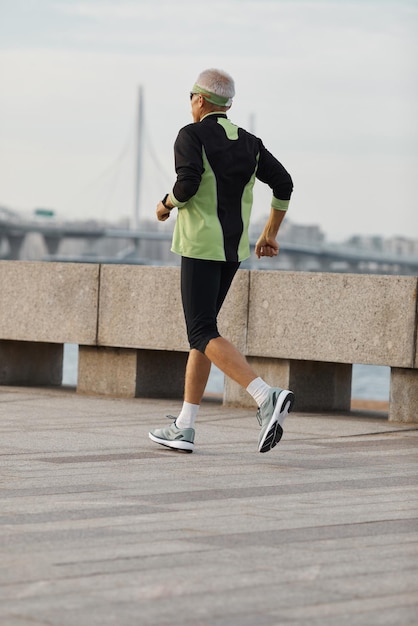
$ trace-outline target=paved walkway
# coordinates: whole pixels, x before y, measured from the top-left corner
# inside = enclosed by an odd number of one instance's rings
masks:
[[[227,409],[214,402],[205,402],[200,417],[194,454],[176,453],[148,441],[148,428],[164,423],[163,413],[176,411],[180,403],[150,400],[124,400],[77,396],[74,391],[4,388],[0,388],[1,466],[1,582],[0,623],[4,626],[277,626],[281,625],[338,626],[406,626],[418,623],[418,427],[393,424],[378,416],[329,416],[293,414],[286,421],[284,438],[275,450],[263,455],[256,452],[258,428],[254,415],[243,409]]]

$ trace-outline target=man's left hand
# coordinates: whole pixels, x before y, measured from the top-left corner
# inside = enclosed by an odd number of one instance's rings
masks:
[[[156,211],[157,219],[160,221],[165,221],[169,218],[170,214],[170,210],[166,208],[162,202],[163,201],[160,201],[157,206]]]

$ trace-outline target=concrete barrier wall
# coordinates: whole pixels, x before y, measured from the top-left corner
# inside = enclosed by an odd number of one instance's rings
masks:
[[[180,291],[180,268],[168,267],[116,266],[107,265],[101,267],[100,284],[98,334],[97,348],[81,347],[79,353],[79,391],[113,395],[180,398],[183,394],[184,372],[189,349],[182,309]],[[248,301],[249,271],[242,271],[236,278],[225,303],[219,319],[220,331],[228,336],[244,353],[246,348],[246,328]]]
[[[0,261],[0,339],[36,342],[63,343],[75,343],[92,345],[96,343],[98,307],[99,272],[99,265],[11,261]]]
[[[125,348],[140,348],[144,349],[186,351],[188,347],[182,315],[180,288],[180,276],[178,268],[170,267],[125,266],[117,265],[102,265],[101,276],[98,333],[98,344],[102,346],[117,346]]]
[[[98,296],[100,266],[87,264],[83,265],[76,264],[2,261],[0,265],[0,384],[35,385],[60,385],[62,377],[63,343],[73,343],[95,345],[97,336]]]
[[[417,298],[417,278],[388,276],[294,272],[251,271],[248,322],[247,355],[330,362],[357,363],[409,368],[416,367],[417,360],[415,343]]]
[[[80,345],[78,392],[128,396],[181,397],[188,346],[181,305],[179,268],[109,265],[20,262],[5,261],[0,264],[0,384],[59,384],[62,371],[62,343],[76,343]],[[239,270],[226,300],[219,319],[220,331],[238,347],[267,381],[296,391],[296,410],[346,410],[350,408],[352,362],[391,366],[391,387],[390,420],[418,421],[417,278],[386,276]],[[224,403],[252,405],[252,399],[234,383],[227,380],[224,393]]]
[[[118,266],[108,265],[102,267],[101,274],[98,337],[98,344],[102,346],[114,346],[158,350],[172,350],[188,352],[188,345],[180,295],[180,269],[172,267]],[[241,350],[245,350],[249,271],[241,271],[236,278],[221,313],[219,323],[221,328]]]

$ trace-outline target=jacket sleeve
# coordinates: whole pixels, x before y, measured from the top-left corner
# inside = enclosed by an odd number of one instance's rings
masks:
[[[200,184],[203,171],[202,144],[196,132],[193,132],[193,125],[188,125],[180,130],[174,145],[175,167],[177,175],[177,179],[175,183],[170,197],[174,205],[180,207],[184,205],[188,200],[196,194]]]
[[[290,199],[293,189],[293,183],[290,175],[283,166],[264,146],[260,139],[260,153],[258,167],[256,177],[261,181],[269,185],[273,192],[274,199],[287,201]]]

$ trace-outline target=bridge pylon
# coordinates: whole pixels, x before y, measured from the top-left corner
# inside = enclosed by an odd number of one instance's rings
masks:
[[[26,233],[10,232],[6,234],[6,239],[8,243],[9,251],[7,257],[12,260],[20,260],[21,251],[24,241],[26,237]]]
[[[44,242],[49,256],[57,254],[59,246],[62,240],[62,236],[47,235],[43,235]]]

